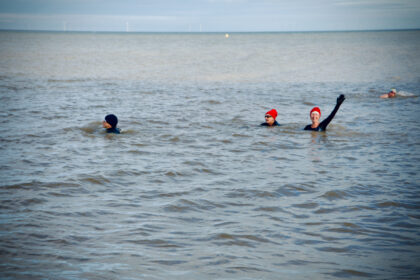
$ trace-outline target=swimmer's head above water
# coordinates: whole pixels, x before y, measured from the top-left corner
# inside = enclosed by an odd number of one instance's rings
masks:
[[[116,127],[118,123],[118,119],[115,115],[111,114],[110,114],[106,116],[104,121],[101,123],[103,123],[103,127],[107,129],[116,128]]]
[[[321,111],[319,107],[314,107],[310,112],[310,118],[313,124],[318,123],[319,123],[319,120],[321,116]]]
[[[391,89],[391,90],[388,94],[389,97],[395,97],[396,93],[396,89]]]
[[[380,98],[391,98],[396,97],[396,93],[397,93],[396,89],[391,89],[388,93],[381,95]]]
[[[120,129],[116,127],[118,123],[118,119],[115,115],[111,114],[110,114],[106,116],[104,121],[101,123],[103,123],[103,127],[106,128],[106,132],[109,133],[111,133],[120,134],[121,130]]]
[[[277,115],[277,111],[274,109],[273,109],[269,111],[265,114],[265,122],[270,126],[272,126],[275,122]]]

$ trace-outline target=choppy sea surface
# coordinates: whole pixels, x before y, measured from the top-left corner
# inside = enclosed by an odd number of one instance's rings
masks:
[[[420,270],[420,31],[380,32],[262,33],[204,34],[0,32],[0,279],[419,279]],[[329,115],[339,94],[345,94],[346,99],[326,132],[310,132],[301,130],[309,123],[309,111],[314,105],[322,108],[321,120]],[[106,134],[101,126],[104,115],[117,114],[122,135]],[[261,127],[265,112],[277,108],[280,127]],[[393,99],[379,99],[393,87],[403,95]]]

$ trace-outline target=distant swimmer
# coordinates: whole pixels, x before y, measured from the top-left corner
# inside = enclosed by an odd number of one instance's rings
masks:
[[[303,129],[305,130],[320,131],[325,131],[328,125],[334,117],[341,105],[344,101],[346,97],[342,94],[337,98],[337,102],[335,107],[328,117],[320,123],[319,120],[321,116],[321,112],[319,107],[314,107],[310,112],[310,117],[312,122],[313,123],[308,125]]]
[[[260,125],[262,126],[280,126],[280,125],[276,120],[277,115],[277,111],[274,109],[273,109],[269,111],[265,114],[265,122]]]
[[[101,123],[103,123],[103,127],[106,128],[106,132],[109,133],[113,133],[120,134],[120,129],[116,127],[118,122],[118,118],[114,115],[112,114],[110,114],[106,116],[104,121]]]
[[[380,98],[393,98],[397,96],[397,92],[396,89],[391,89],[391,91],[387,93],[380,96]]]

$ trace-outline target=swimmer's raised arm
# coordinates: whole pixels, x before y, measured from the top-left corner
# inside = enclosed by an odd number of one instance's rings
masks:
[[[334,117],[341,105],[344,101],[345,100],[345,96],[342,94],[337,98],[337,102],[335,107],[328,117],[319,124],[321,130],[325,130],[328,125]]]
[[[320,124],[319,121],[321,115],[321,111],[318,107],[314,107],[311,111],[310,113],[310,117],[312,122],[312,124],[308,125],[303,129],[305,130],[322,131],[326,130],[326,128],[331,121],[334,117],[341,105],[344,101],[346,97],[342,94],[337,98],[337,102],[335,107],[328,117],[323,121]]]

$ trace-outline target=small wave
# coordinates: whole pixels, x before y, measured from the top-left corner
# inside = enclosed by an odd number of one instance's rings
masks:
[[[132,144],[133,146],[140,147],[144,147],[148,146],[148,144],[142,143],[136,143]]]
[[[333,228],[327,229],[326,231],[338,233],[342,233],[357,234],[366,234],[366,231],[362,230],[361,228],[356,225],[350,224],[353,226],[348,226],[344,225],[343,227]]]
[[[152,154],[152,153],[148,151],[136,150],[129,150],[128,152],[129,154],[144,155],[148,155]]]
[[[204,103],[212,105],[216,105],[223,104],[219,101],[215,100],[208,100],[201,102]]]
[[[356,277],[373,277],[376,275],[374,274],[368,273],[360,271],[347,269],[349,270],[342,270],[332,273],[328,273],[335,277],[343,278]]]
[[[313,209],[318,207],[320,205],[317,203],[313,202],[311,203],[307,203],[297,204],[293,204],[292,207],[307,209]]]
[[[228,272],[235,273],[236,271],[247,272],[269,272],[269,270],[255,267],[249,266],[236,266],[234,267],[229,267],[225,270]]]
[[[413,93],[404,91],[398,91],[397,94],[397,96],[404,97],[417,97],[417,95]]]
[[[74,83],[87,82],[91,81],[91,79],[49,79],[48,78],[47,83]]]
[[[274,243],[268,239],[260,237],[253,235],[237,235],[225,233],[220,233],[211,237],[210,240],[211,240],[218,245],[238,246],[251,247],[255,247],[256,243]]]
[[[382,208],[397,207],[401,207],[402,205],[401,203],[392,201],[384,201],[386,202],[381,202],[376,204],[377,207]]]
[[[198,161],[186,160],[188,161],[184,161],[183,164],[190,166],[200,166],[204,167],[205,166],[202,162]]]
[[[127,170],[121,169],[117,171],[116,170],[116,175],[119,176],[123,177],[127,176],[128,177],[135,176],[135,177],[149,174],[151,173],[150,171],[142,170]]]
[[[15,209],[15,206],[16,202],[11,200],[0,200],[0,209],[6,210],[10,210]]]
[[[75,245],[75,242],[71,242],[65,239],[49,239],[48,242],[51,243],[61,246],[68,246]]]
[[[178,265],[185,263],[187,263],[187,261],[177,260],[155,260],[157,261],[152,261],[155,263],[169,266]]]
[[[173,197],[184,196],[189,194],[189,192],[174,192],[170,193],[163,193],[157,194],[157,197]]]
[[[108,179],[102,176],[98,176],[94,177],[94,176],[83,175],[80,181],[95,184],[100,185],[104,185],[110,182]]]
[[[33,198],[25,200],[20,203],[23,206],[29,206],[33,205],[40,204],[47,202],[49,200],[38,198]]]
[[[226,207],[225,205],[218,203],[213,202],[206,200],[201,200],[198,202],[194,202],[190,200],[184,199],[180,199],[180,200],[175,203],[177,204],[171,204],[165,207],[165,211],[172,212],[180,212],[199,211],[197,212],[207,211],[211,210],[215,208],[222,208]]]
[[[50,237],[49,235],[40,233],[28,233],[28,235],[27,235],[30,239],[34,238],[35,239],[46,239]]]
[[[171,243],[167,241],[160,239],[142,239],[138,240],[126,240],[126,242],[130,243],[143,245],[160,248],[179,248],[182,246],[175,244]]]
[[[207,174],[214,175],[222,175],[222,173],[216,171],[211,169],[205,168],[194,168],[193,170],[196,172]]]
[[[105,87],[116,87],[118,84],[114,82],[112,82],[106,81],[108,82],[104,82],[101,84]]]
[[[304,105],[311,106],[315,106],[315,103],[314,103],[307,101],[303,101],[302,104]]]
[[[257,147],[256,148],[255,150],[261,150],[261,147],[267,146],[271,146],[269,142],[265,141],[259,141],[252,143],[252,145]]]
[[[59,197],[73,197],[72,195],[63,193],[55,192],[48,192],[47,194],[52,196]]]
[[[20,89],[16,86],[2,85],[0,85],[0,89],[5,89],[7,91],[12,91],[16,92]]]
[[[330,201],[334,200],[343,199],[349,196],[346,192],[342,191],[328,191],[319,197],[324,198]]]
[[[48,183],[37,181],[32,181],[32,182],[16,184],[2,186],[1,188],[8,189],[21,189],[32,190],[42,188],[56,188],[60,187],[62,188],[73,187],[77,187],[81,186],[78,184],[59,182],[52,182]]]
[[[323,241],[313,239],[297,239],[295,242],[296,245],[313,245],[323,243],[325,242]]]
[[[96,104],[94,105],[90,105],[88,108],[88,110],[100,109],[104,109],[108,107],[107,106],[100,104]],[[69,109],[71,109],[70,106]]]
[[[78,243],[88,241],[92,239],[90,238],[85,236],[71,235],[67,237],[69,238],[68,239],[76,241]]]
[[[225,196],[231,198],[245,198],[254,199],[255,197],[268,198],[273,198],[277,197],[277,194],[274,192],[265,191],[255,190],[251,190],[237,189],[230,192],[225,195]]]
[[[307,194],[315,192],[313,191],[315,190],[310,189],[314,187],[310,184],[305,184],[307,183],[298,185],[292,184],[287,184],[280,188],[275,191],[279,193],[280,194],[286,196],[298,196],[302,194]]]
[[[145,122],[152,124],[158,124],[162,126],[162,127],[165,126],[169,126],[170,124],[168,122],[160,120],[151,119],[149,120],[145,120]],[[165,136],[161,136],[164,137],[166,136],[166,137],[169,135],[163,135]]]
[[[233,133],[232,136],[234,137],[243,138],[247,138],[252,137],[250,135],[235,133]]]
[[[120,128],[120,130],[121,134],[128,135],[134,135],[138,133],[138,131],[133,129]]]
[[[57,259],[64,262],[75,262],[86,263],[90,261],[91,259],[92,258],[81,257],[77,257],[65,255],[60,255],[56,256]],[[52,255],[51,257],[53,257]]]
[[[396,228],[413,229],[420,227],[416,224],[414,224],[406,222],[398,222],[391,225],[393,226],[391,227]]]
[[[341,211],[340,210],[339,208],[321,208],[317,210],[312,213],[319,214],[325,214],[332,213],[337,211]]]
[[[226,227],[226,226],[238,224],[238,222],[221,222],[223,223],[218,223],[213,226],[217,227]]]
[[[186,212],[193,211],[195,207],[193,207],[185,205],[169,205],[164,208],[165,211],[170,212],[184,213]]]
[[[171,138],[170,137],[169,142],[176,143],[180,141],[180,138],[177,136]]]
[[[79,212],[75,211],[75,212],[65,214],[65,212],[63,216],[67,215],[73,217],[87,217],[94,218],[97,216],[93,213],[88,211],[83,212]]]
[[[187,175],[178,171],[169,171],[163,174],[166,176],[171,177],[185,176]]]
[[[339,253],[343,253],[350,252],[350,250],[346,247],[341,248],[339,247],[322,247],[320,248],[316,248],[317,250],[326,252]]]
[[[95,121],[90,123],[85,126],[77,128],[79,129],[83,132],[87,134],[92,134],[96,131],[98,131],[101,125],[101,122],[99,121]],[[73,127],[69,127],[64,129],[65,132],[71,132],[75,129]]]
[[[43,114],[41,118],[47,120],[52,120],[63,119],[67,119],[67,116],[58,114],[57,114],[50,116],[44,115]]]
[[[277,207],[261,207],[254,210],[256,211],[271,212],[287,212],[282,209],[283,208]]]
[[[311,226],[319,226],[325,224],[321,222],[308,222],[303,224],[306,224],[304,225]]]
[[[206,266],[215,266],[220,267],[222,265],[226,264],[231,263],[231,260],[227,259],[224,259],[220,260],[210,261],[206,263]]]

